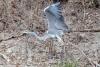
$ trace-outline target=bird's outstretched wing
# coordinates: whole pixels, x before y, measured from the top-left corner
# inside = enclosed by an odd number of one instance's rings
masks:
[[[53,4],[49,6],[45,9],[45,12],[49,13],[48,14],[47,18],[49,21],[49,25],[50,23],[49,29],[50,27],[51,25],[51,27],[54,26],[58,29],[65,30],[69,29],[68,28],[68,27],[64,22],[64,17],[62,15],[61,7],[60,2]],[[51,20],[49,20],[49,19],[50,19]]]
[[[52,4],[50,7],[50,13],[56,17],[56,18],[60,18],[61,16],[61,6],[59,1],[58,3]]]
[[[55,3],[51,5],[46,7],[44,10],[44,12],[52,15],[56,17],[56,18],[60,17],[61,13],[61,9],[60,2],[56,3]]]

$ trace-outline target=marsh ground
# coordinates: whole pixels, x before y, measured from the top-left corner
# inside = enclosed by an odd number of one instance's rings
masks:
[[[46,0],[0,0],[0,67],[51,67],[58,62],[60,62],[65,61],[70,59],[71,60],[77,61],[79,65],[79,67],[92,67],[91,64],[91,63],[95,63],[100,64],[100,32],[94,32],[96,31],[91,32],[87,32],[83,30],[99,30],[100,28],[100,6],[96,5],[98,3],[94,3],[94,0],[68,0],[68,2],[63,2],[62,5],[63,9],[63,13],[65,20],[66,24],[68,25],[71,30],[78,31],[76,32],[65,33],[65,34],[62,38],[64,42],[63,46],[59,43],[55,42],[50,39],[49,38],[46,42],[40,43],[38,43],[35,38],[36,37],[22,35],[21,32],[24,31],[32,31],[39,32],[40,34],[44,33],[47,29],[47,21],[45,17],[43,15],[43,9],[51,3]],[[100,4],[99,0],[98,1],[99,5]],[[82,32],[79,31],[84,31]]]

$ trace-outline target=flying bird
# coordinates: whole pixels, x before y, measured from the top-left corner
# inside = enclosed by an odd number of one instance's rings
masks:
[[[62,15],[60,2],[56,2],[58,3],[54,3],[48,6],[44,9],[44,12],[46,16],[48,23],[48,29],[44,34],[44,35],[40,37],[41,36],[39,36],[34,32],[25,32],[23,33],[30,34],[36,36],[36,38],[38,38],[40,40],[44,40],[44,41],[49,38],[58,38],[56,39],[61,40],[61,38],[60,38],[64,33],[65,32],[69,32],[68,27],[65,23],[64,18]]]

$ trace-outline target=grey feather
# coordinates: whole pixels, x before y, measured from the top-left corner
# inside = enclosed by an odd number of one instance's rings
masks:
[[[68,27],[65,23],[64,18],[62,15],[61,9],[60,2],[56,3],[55,3],[51,5],[46,7],[44,10],[44,12],[48,21],[48,28],[47,32],[44,33],[44,36],[40,37],[34,32],[27,32],[25,33],[29,34],[36,36],[39,40],[44,40],[44,41],[49,38],[58,38],[56,39],[61,40],[60,37],[61,36],[63,35],[65,31],[68,32]]]
[[[59,34],[61,31],[68,31],[68,26],[65,24],[64,20],[64,16],[63,18],[61,10],[60,2],[53,4],[47,7],[47,9],[46,7],[44,11],[48,20],[48,32],[53,33]]]

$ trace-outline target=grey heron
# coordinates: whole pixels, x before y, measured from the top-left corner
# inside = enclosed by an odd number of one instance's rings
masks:
[[[60,2],[56,2],[58,3],[54,3],[48,6],[44,9],[44,12],[46,16],[48,23],[48,29],[44,34],[44,35],[40,37],[41,36],[39,36],[34,32],[24,32],[24,33],[33,35],[34,36],[38,39],[41,40],[45,41],[46,39],[51,38],[58,38],[56,39],[61,40],[61,36],[65,33],[63,32],[68,32],[69,30],[68,31],[68,26],[66,25],[64,21],[64,17],[62,15]]]

